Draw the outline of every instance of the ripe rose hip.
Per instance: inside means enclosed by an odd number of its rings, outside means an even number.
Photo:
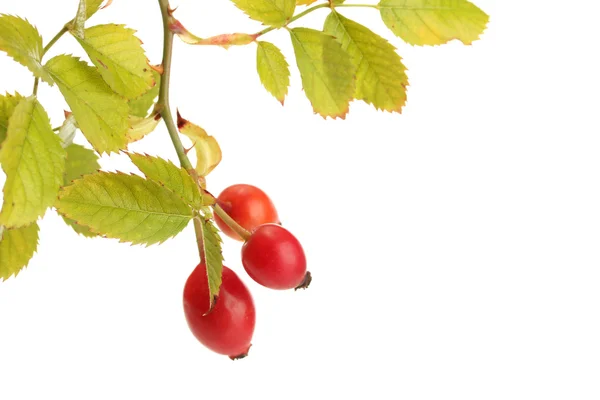
[[[261,225],[268,223],[280,223],[279,218],[274,205],[270,198],[260,189],[254,186],[245,184],[236,184],[227,188],[218,196],[217,201],[220,206],[239,224],[247,230],[252,231]],[[216,223],[223,232],[232,238],[239,240],[244,240],[236,233],[222,220],[217,216],[215,216]]]
[[[209,307],[209,292],[205,265],[201,263],[193,271],[185,284],[183,300],[185,316],[189,327],[196,338],[204,345],[215,352],[229,356],[233,359],[242,358],[246,356],[249,350],[255,326],[255,309],[252,297],[249,291],[236,274],[227,267],[223,266],[222,283],[218,298],[212,310],[207,314]]]
[[[242,247],[242,263],[249,276],[258,283],[269,288],[282,290],[309,286],[310,281],[310,275],[307,271],[305,254],[299,241],[287,230],[280,225],[272,224],[265,224],[256,229]]]

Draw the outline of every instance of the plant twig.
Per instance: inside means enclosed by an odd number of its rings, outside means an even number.
[[[69,30],[66,24],[50,41],[47,45],[43,48],[41,56],[42,58],[58,40]],[[39,84],[39,78],[35,77],[33,89],[33,95],[37,95],[38,88]]]

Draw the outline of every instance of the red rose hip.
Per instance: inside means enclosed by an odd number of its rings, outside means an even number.
[[[189,277],[185,285],[183,298],[184,312],[189,328],[197,339],[208,348],[215,352],[229,356],[233,359],[245,357],[250,347],[255,325],[255,308],[251,294],[244,284],[232,270],[223,265],[222,283],[218,297],[211,311],[207,314],[209,307],[209,291],[205,265],[201,263],[195,269]]]
[[[256,229],[242,247],[242,263],[249,276],[258,283],[269,288],[282,290],[309,286],[310,281],[310,275],[307,271],[307,266],[305,254],[301,245],[294,235],[280,225],[272,224],[265,224]]]
[[[262,224],[271,223],[280,223],[277,212],[273,203],[266,193],[254,186],[245,184],[236,184],[227,188],[218,196],[217,201],[220,206],[227,212],[227,214],[248,231],[252,231]],[[227,235],[236,240],[243,240],[240,236],[231,229],[222,219],[215,215],[215,220],[220,229]]]

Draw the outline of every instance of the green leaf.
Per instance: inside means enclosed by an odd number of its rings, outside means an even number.
[[[188,172],[184,169],[178,167],[170,161],[160,158],[147,155],[133,153],[128,155],[132,161],[147,178],[160,183],[183,199],[184,201],[195,209],[211,203],[205,203],[198,187]]]
[[[97,172],[100,168],[97,154],[92,150],[76,144],[71,144],[65,148],[67,153],[66,170],[64,180],[64,185],[68,185],[74,180],[80,178],[85,175]],[[87,237],[93,237],[97,236],[95,233],[91,232],[89,228],[83,225],[79,225],[76,221],[63,217],[64,221],[77,233]]]
[[[153,104],[159,93],[160,87],[160,79],[161,75],[159,73],[152,69],[153,78],[156,83],[152,88],[138,98],[129,101],[130,111],[131,115],[143,118],[148,116],[149,109]]]
[[[413,45],[440,45],[455,39],[459,40],[465,44],[469,44],[478,39],[485,29],[490,17],[476,6],[468,1],[464,0],[381,0],[378,6],[383,20],[387,27],[397,36],[401,38],[406,42]]]
[[[134,34],[135,30],[127,28],[123,25],[108,24],[95,26],[85,30],[83,38],[75,37],[89,56],[91,61],[95,64],[106,83],[117,93],[129,99],[137,98],[150,90],[155,84],[150,67],[140,41]]]
[[[406,69],[395,49],[389,42],[365,27],[343,16],[336,11],[332,11],[325,21],[324,30],[334,36],[351,57],[354,64],[357,68],[357,77],[355,97],[382,110],[400,112],[406,101],[406,87],[408,83],[408,79],[405,73]]]
[[[206,267],[209,287],[211,298],[209,299],[212,308],[213,301],[218,295],[222,280],[223,257],[222,252],[222,240],[216,227],[210,219],[201,218],[199,222],[202,234],[202,239],[201,253]]]
[[[296,0],[296,4],[300,6],[306,6],[312,4],[318,0]]]
[[[63,182],[63,177],[65,170],[65,152],[58,137],[52,130],[48,116],[43,108],[34,97],[29,97],[18,104],[9,120],[7,136],[0,150],[0,162],[6,174],[6,180],[4,188],[4,202],[0,216],[0,225],[10,228],[28,225],[44,214],[47,208],[53,205],[59,189]]]
[[[36,222],[27,226],[11,229],[5,229],[0,226],[0,279],[6,280],[12,276],[17,276],[22,269],[26,267],[36,251],[39,237],[39,228]]]
[[[348,54],[332,36],[316,30],[305,28],[293,28],[290,32],[298,66],[306,95],[311,102],[314,111],[324,117],[341,118],[343,119],[349,110],[349,104],[353,97],[355,90],[355,78],[356,68]]]
[[[2,143],[6,137],[8,126],[8,122],[10,117],[13,113],[14,109],[23,98],[20,94],[11,95],[7,93],[5,96],[0,95],[0,148]]]
[[[280,27],[286,24],[293,15],[295,10],[296,0],[232,0],[236,6],[244,12],[251,18],[261,22],[266,25],[277,27]]]
[[[197,159],[196,171],[200,177],[205,177],[221,162],[222,154],[219,144],[213,136],[208,135],[206,131],[202,128],[181,117],[181,116],[178,112],[177,119],[177,123],[179,131],[190,139],[194,143],[194,147],[196,151]]]
[[[97,172],[101,168],[98,162],[99,158],[98,155],[92,150],[77,144],[72,144],[66,147],[66,152],[67,156],[66,161],[66,168],[64,178],[64,185],[67,185],[76,179],[80,178],[85,175]]]
[[[130,116],[130,128],[127,134],[127,143],[132,143],[140,140],[153,131],[158,125],[160,121],[160,118],[156,118],[152,116],[147,118],[143,118],[135,116]]]
[[[290,75],[289,66],[284,56],[278,47],[271,43],[259,40],[257,50],[257,69],[261,82],[267,91],[273,95],[282,105],[287,94],[290,81]]]
[[[47,62],[46,68],[52,75],[78,123],[81,130],[91,144],[100,153],[109,152],[115,152],[126,147],[126,135],[129,128],[129,108],[125,99],[114,93],[96,70],[77,58],[65,55],[58,55]]]
[[[85,9],[86,9],[87,20],[88,19],[99,10],[104,0],[85,0],[86,5]],[[109,1],[105,7],[109,5],[112,0],[109,0]]]
[[[5,52],[16,61],[27,67],[34,75],[51,84],[54,83],[52,79],[44,69],[41,63],[43,48],[42,38],[37,29],[24,19],[10,15],[0,14],[0,50]]]
[[[59,195],[57,209],[62,215],[90,228],[92,232],[134,244],[150,244],[161,243],[182,231],[193,216],[191,208],[176,194],[153,181],[144,179],[138,176],[115,173],[100,172],[95,174],[85,176],[62,189]]]

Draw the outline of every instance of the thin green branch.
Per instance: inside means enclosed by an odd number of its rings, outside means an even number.
[[[43,48],[41,56],[42,58],[58,40],[67,32],[68,32],[68,27],[65,25],[50,41],[47,45]],[[33,92],[34,95],[38,95],[37,94],[39,83],[39,79],[37,76],[34,81]]]
[[[187,155],[184,147],[179,136],[178,130],[173,118],[170,106],[169,95],[169,91],[171,67],[173,40],[174,35],[169,27],[169,23],[171,16],[171,11],[168,0],[159,0],[163,23],[163,55],[162,64],[163,72],[161,78],[159,98],[155,109],[160,113],[169,133],[170,137],[178,156],[182,168],[193,171],[193,167]]]
[[[307,9],[291,18],[284,26],[285,27],[297,20],[311,13],[316,10],[323,8],[327,8],[330,7],[330,3],[323,3],[325,4],[320,4]],[[269,27],[255,34],[257,37],[265,34],[269,32],[280,28],[278,27]]]
[[[215,214],[219,216],[223,222],[224,222],[237,234],[245,241],[246,241],[250,238],[251,234],[250,232],[240,225],[230,216],[227,213],[220,205],[216,204],[213,206]]]

